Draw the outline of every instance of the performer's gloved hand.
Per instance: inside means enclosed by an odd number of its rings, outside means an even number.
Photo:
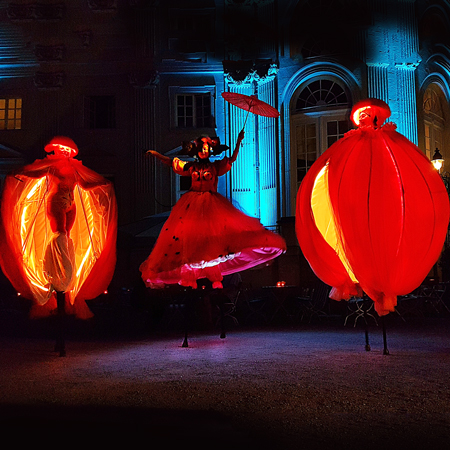
[[[149,150],[145,153],[151,155],[162,161],[165,164],[171,166],[172,162],[172,159],[163,155],[156,151],[152,150]]]

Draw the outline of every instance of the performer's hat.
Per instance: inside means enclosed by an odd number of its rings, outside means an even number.
[[[45,147],[45,151],[49,153],[53,151],[56,153],[60,150],[60,146],[70,148],[71,152],[70,156],[72,157],[78,154],[78,148],[74,141],[71,138],[63,136],[54,136]]]
[[[208,143],[210,147],[211,154],[217,155],[228,149],[229,147],[225,145],[220,145],[220,137],[214,137],[212,138],[206,135],[203,135],[192,141],[183,141],[182,148],[183,154],[186,154],[190,156],[196,156],[201,150],[204,142]]]

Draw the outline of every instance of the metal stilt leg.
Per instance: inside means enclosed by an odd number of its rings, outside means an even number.
[[[365,324],[365,349],[366,351],[370,351],[371,349],[369,342],[369,335],[367,321]]]
[[[223,302],[220,305],[220,315],[221,327],[221,331],[220,338],[222,339],[226,338],[225,323],[224,305]]]
[[[185,335],[182,345],[183,348],[185,348],[189,346],[188,343],[188,335],[187,328],[185,331]]]
[[[382,323],[383,335],[383,345],[384,343],[383,355],[389,355],[389,351],[387,347],[386,330],[385,322],[385,318],[383,315],[381,318]]]
[[[59,291],[56,293],[57,303],[57,312],[58,328],[55,347],[55,351],[59,352],[59,356],[62,357],[66,356],[65,343],[64,331],[65,313],[65,293]]]

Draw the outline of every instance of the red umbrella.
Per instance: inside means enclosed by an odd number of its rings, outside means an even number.
[[[227,101],[233,105],[237,107],[252,113],[263,116],[276,118],[280,115],[277,109],[273,107],[267,103],[259,99],[254,95],[247,95],[231,92],[223,92],[222,97]],[[248,113],[244,123],[244,128],[248,117]]]

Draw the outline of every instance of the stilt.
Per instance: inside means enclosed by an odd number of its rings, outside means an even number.
[[[188,336],[187,327],[185,330],[185,335],[182,345],[183,348],[187,348],[189,346],[188,343]]]
[[[185,296],[184,299],[185,303],[184,304],[184,324],[185,332],[184,339],[182,345],[183,348],[187,348],[189,346],[188,343],[188,329],[190,308],[190,302],[191,298],[188,293],[186,289],[184,289]]]
[[[367,321],[365,323],[365,349],[366,351],[370,351],[371,349],[369,342],[369,335]]]
[[[365,349],[366,351],[370,351],[371,349],[369,342],[369,333],[368,328],[367,313],[366,309],[363,309],[363,317],[365,324]]]
[[[383,355],[389,355],[389,351],[387,347],[386,331],[385,320],[385,316],[382,316],[381,319],[382,323],[383,335],[383,342],[384,346],[383,351]]]
[[[65,292],[56,291],[57,307],[57,314],[58,328],[55,347],[55,351],[59,352],[59,356],[62,357],[66,356],[65,343],[64,331],[65,313]]]
[[[226,338],[225,323],[224,305],[223,300],[220,305],[220,315],[221,327],[221,331],[220,338],[222,339]]]

